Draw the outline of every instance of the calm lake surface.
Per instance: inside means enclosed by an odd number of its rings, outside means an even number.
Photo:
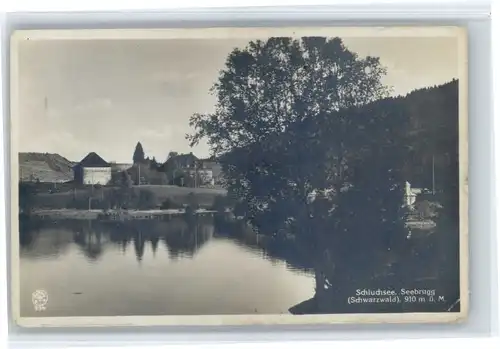
[[[117,225],[104,224],[96,221],[50,221],[22,224],[20,240],[21,317],[40,316],[185,315],[232,314],[275,314],[288,313],[289,308],[312,297],[314,293],[314,279],[312,273],[299,266],[294,267],[281,256],[287,253],[278,251],[278,258],[261,246],[257,236],[247,233],[239,233],[237,238],[215,227],[212,221],[187,222],[181,218],[168,221],[139,221]],[[32,301],[32,293],[37,290],[44,290],[49,294],[46,310],[42,312],[35,311]]]

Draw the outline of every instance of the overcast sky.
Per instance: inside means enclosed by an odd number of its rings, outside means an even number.
[[[147,156],[163,161],[170,151],[187,152],[192,151],[201,158],[209,154],[206,143],[190,149],[184,135],[191,131],[188,124],[189,117],[194,113],[211,112],[216,101],[208,92],[224,65],[226,57],[234,47],[244,47],[249,40],[222,39],[210,40],[167,40],[25,41],[19,45],[19,98],[20,124],[19,151],[58,153],[73,161],[80,161],[88,152],[95,151],[107,161],[131,162],[136,141],[141,141]],[[362,56],[378,56],[389,71],[383,82],[394,87],[394,94],[405,94],[414,89],[444,83],[458,77],[457,38],[405,38],[348,38],[343,40],[347,47]]]

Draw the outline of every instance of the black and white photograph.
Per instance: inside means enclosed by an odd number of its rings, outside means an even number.
[[[20,326],[175,325],[216,325],[393,322],[457,322],[466,318],[468,310],[467,50],[465,29],[456,27],[301,27],[293,28],[242,28],[83,30],[28,30],[15,32],[11,39],[11,260],[13,317]]]

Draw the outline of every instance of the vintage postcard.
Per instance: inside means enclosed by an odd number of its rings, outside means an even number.
[[[11,42],[11,63],[12,299],[13,319],[21,326],[211,325],[457,322],[468,317],[467,99],[467,49],[465,29],[454,27],[310,27],[306,28],[232,28],[120,30],[39,30],[14,32]]]

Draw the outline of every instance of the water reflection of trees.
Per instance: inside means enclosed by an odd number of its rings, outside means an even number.
[[[67,230],[53,222],[46,224],[41,224],[41,222],[33,221],[22,217],[19,222],[19,243],[20,253],[24,256],[30,258],[37,258],[41,256],[45,258],[55,258],[67,252],[71,244],[72,240],[67,234]]]
[[[184,258],[193,258],[200,249],[213,237],[228,239],[275,264],[285,262],[289,269],[310,272],[312,267],[307,258],[301,256],[294,243],[288,240],[270,239],[264,236],[259,236],[251,229],[239,223],[231,222],[219,217],[214,219],[206,218],[183,218],[179,217],[167,221],[147,220],[110,223],[105,223],[98,221],[76,221],[68,220],[55,222],[49,221],[33,221],[24,222],[20,235],[20,247],[26,249],[33,248],[34,243],[42,231],[50,229],[55,225],[60,229],[68,231],[71,235],[71,240],[88,260],[94,262],[99,260],[105,252],[109,245],[114,246],[125,254],[132,245],[137,261],[143,260],[148,244],[154,257],[157,253],[160,246],[167,252],[170,259],[175,261]],[[53,235],[52,247],[57,249],[56,237]]]
[[[85,256],[90,260],[98,260],[101,256],[103,252],[102,240],[102,236],[99,232],[93,233],[83,233],[79,231],[75,231],[73,234],[73,238],[76,245],[78,245]]]
[[[58,255],[72,243],[78,247],[83,256],[91,262],[98,262],[110,247],[122,252],[133,251],[138,262],[142,261],[146,253],[151,253],[154,257],[159,253],[167,253],[170,259],[174,261],[185,258],[193,258],[196,254],[212,237],[228,239],[275,264],[285,262],[288,268],[315,275],[316,270],[312,262],[315,258],[303,254],[293,236],[285,235],[269,236],[261,235],[239,221],[229,220],[224,216],[216,216],[215,219],[189,219],[177,218],[167,221],[156,221],[152,220],[110,223],[95,221],[24,222],[21,229],[20,240],[21,249],[36,250],[36,254]],[[455,274],[435,267],[441,263],[458,265],[458,255],[452,257],[449,253],[436,253],[436,251],[449,251],[451,242],[458,239],[450,239],[450,232],[459,231],[445,222],[439,222],[436,232],[425,237],[415,237],[410,240],[412,250],[418,253],[410,253],[404,261],[397,255],[379,268],[375,270],[368,285],[364,286],[355,279],[360,274],[342,276],[361,287],[380,288],[394,286],[385,282],[392,277],[401,277],[405,272],[412,276],[404,281],[408,288],[434,288],[444,284],[449,290],[441,288],[441,292],[451,298],[456,289],[455,285],[458,281]],[[43,245],[36,242],[43,236]],[[65,231],[66,237],[60,234]],[[428,279],[432,276],[436,281]]]
[[[31,221],[29,224],[25,222],[20,234],[20,244],[23,249],[32,249],[41,232],[49,229],[56,224],[58,228],[64,230],[71,234],[72,241],[89,261],[98,261],[109,246],[115,246],[125,254],[131,244],[138,261],[142,261],[148,244],[150,245],[154,257],[162,241],[170,259],[175,260],[182,258],[192,258],[196,253],[213,235],[213,226],[210,220],[192,218],[186,219],[178,217],[167,221],[157,220],[141,220],[124,222],[108,223],[97,221],[77,221],[67,220],[54,222],[50,221]],[[57,248],[56,236],[51,235],[53,248]]]
[[[221,215],[217,215],[214,220],[214,226],[218,236],[222,236],[230,239],[240,245],[257,253],[261,253],[262,257],[274,263],[285,262],[288,269],[309,273],[313,271],[313,266],[308,257],[303,255],[301,251],[292,240],[284,238],[274,238],[272,239],[267,236],[259,235],[255,230],[242,222],[227,220],[225,216]]]
[[[37,238],[40,232],[41,225],[38,222],[27,219],[20,219],[19,224],[19,238],[20,248],[26,250],[30,250],[32,249]]]
[[[124,222],[113,224],[102,225],[109,236],[110,242],[120,247],[124,253],[130,244],[132,244],[137,260],[142,262],[148,243],[154,256],[156,255],[160,242],[163,242],[169,254],[169,258],[175,260],[181,257],[192,257],[208,240],[210,236],[210,229],[206,230],[207,222],[202,220],[187,220],[179,218],[166,221],[149,220]]]

